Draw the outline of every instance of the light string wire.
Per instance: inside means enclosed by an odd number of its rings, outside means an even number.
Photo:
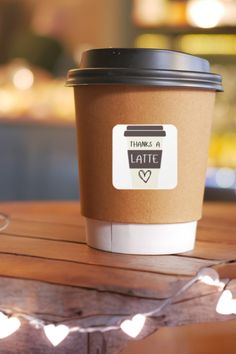
[[[147,312],[142,314],[146,317],[150,317],[155,315],[161,311],[165,307],[173,302],[173,299],[180,295],[184,292],[188,290],[195,282],[199,280],[199,279],[198,275],[196,275],[185,284],[174,294],[169,297],[163,301],[163,303],[157,308],[152,311]]]
[[[172,303],[174,299],[182,294],[192,287],[195,282],[202,280],[202,273],[206,273],[206,277],[209,272],[212,276],[212,270],[214,273],[214,278],[218,274],[215,270],[210,267],[207,268],[203,268],[192,278],[187,282],[173,294],[169,297],[164,300],[159,306],[151,311],[144,313],[136,314],[146,318],[154,316],[161,312],[164,308]],[[36,329],[43,329],[52,323],[55,328],[60,325],[58,322],[50,323],[35,316],[18,310],[2,307],[0,307],[0,311],[8,317],[14,317],[21,318],[25,320]],[[106,325],[99,325],[86,327],[80,326],[74,326],[68,329],[68,333],[78,332],[83,333],[106,332],[121,329],[121,324],[125,321],[123,320],[131,318],[132,314],[128,314],[126,315],[120,315],[121,319],[120,319],[118,324],[110,326]],[[211,278],[216,283],[210,284],[221,288],[225,287],[225,283],[220,282],[216,279]],[[63,321],[63,325],[72,320],[68,319]],[[88,317],[84,316],[81,322]],[[115,313],[113,317],[119,317]],[[102,315],[94,316],[93,317],[99,317]],[[109,317],[113,316],[111,313]],[[133,318],[136,316],[134,314]]]
[[[167,306],[172,304],[174,299],[184,293],[193,286],[196,282],[201,281],[206,284],[214,286],[223,292],[228,284],[228,279],[225,283],[220,281],[218,272],[212,268],[215,265],[200,269],[195,276],[188,281],[173,294],[163,300],[161,304],[150,311],[144,313],[130,314],[124,315],[110,314],[108,315],[104,314],[104,317],[118,318],[116,325],[109,325],[103,324],[84,327],[82,323],[91,316],[85,316],[76,320],[82,324],[80,325],[69,327],[66,324],[76,319],[72,318],[65,319],[61,321],[52,322],[44,320],[32,314],[29,314],[23,311],[0,306],[0,339],[8,336],[16,331],[20,326],[20,319],[27,321],[32,326],[37,329],[42,329],[49,340],[54,346],[58,345],[70,333],[78,332],[81,333],[107,332],[122,329],[125,333],[134,338],[142,331],[146,318],[154,317],[162,311]],[[7,214],[0,213],[0,232],[4,231],[10,224],[10,218]],[[15,327],[10,329],[9,330],[9,334],[5,334],[1,335],[1,319],[5,324],[12,319],[17,321],[12,321]],[[95,314],[91,317],[97,318],[101,317],[101,314]],[[3,220],[3,225],[1,225],[1,220]]]

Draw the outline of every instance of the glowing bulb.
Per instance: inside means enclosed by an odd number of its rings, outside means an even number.
[[[217,26],[219,23],[224,14],[224,6],[220,0],[192,0],[188,2],[187,11],[187,16],[189,23],[195,26],[203,28],[211,28]]]
[[[126,320],[121,323],[120,327],[124,333],[125,333],[133,338],[137,337],[138,335],[142,330],[143,329],[146,318],[145,316],[141,314],[138,314],[134,316],[133,317],[131,320]]]
[[[205,284],[215,286],[224,287],[225,285],[224,283],[220,281],[218,272],[212,268],[202,268],[198,273],[197,275],[199,280]]]
[[[236,314],[236,299],[233,299],[232,294],[230,290],[225,290],[222,294],[217,304],[216,311],[220,314],[228,315],[232,314]]]
[[[19,328],[21,324],[19,319],[13,316],[11,317],[9,317],[0,312],[0,340],[9,336],[19,329]]]
[[[235,313],[236,313],[236,306],[235,302],[232,298],[232,294],[230,290],[225,290],[221,295],[218,301],[216,308],[216,312],[223,315],[229,315]]]
[[[67,326],[63,325],[55,325],[52,324],[44,326],[44,331],[46,336],[53,346],[57,346],[59,344],[67,337],[69,333],[69,329]]]
[[[215,280],[213,279],[209,276],[205,276],[200,279],[204,284],[208,285],[217,286],[222,288],[226,285],[224,283],[219,280]]]
[[[19,68],[15,73],[13,77],[13,83],[16,88],[20,90],[26,90],[31,88],[33,84],[34,80],[34,76],[31,70],[30,70],[26,68]]]

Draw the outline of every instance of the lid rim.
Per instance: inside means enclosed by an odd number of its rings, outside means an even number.
[[[74,86],[98,84],[105,84],[109,85],[114,84],[140,85],[149,86],[172,87],[189,87],[207,89],[218,91],[224,91],[221,82],[221,76],[217,74],[213,73],[198,72],[170,70],[136,69],[122,69],[118,68],[112,69],[96,68],[94,69],[73,69],[69,71],[66,84],[68,86]]]

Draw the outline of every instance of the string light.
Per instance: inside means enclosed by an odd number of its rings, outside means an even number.
[[[114,330],[122,330],[124,333],[133,338],[137,337],[143,329],[147,317],[153,317],[163,310],[167,306],[173,303],[174,299],[182,294],[182,293],[187,291],[195,282],[200,281],[212,286],[216,286],[222,289],[223,282],[220,282],[218,273],[213,268],[203,268],[192,278],[181,287],[177,292],[166,299],[156,308],[146,313],[142,313],[124,316],[125,315],[120,316],[121,318],[115,326],[109,326],[105,325],[99,326],[98,325],[89,327],[77,326],[70,328],[64,324],[47,323],[37,317],[21,312],[12,311],[11,316],[7,316],[2,312],[0,312],[0,338],[4,338],[15,332],[20,326],[20,322],[19,318],[22,318],[35,328],[43,330],[47,338],[53,346],[56,346],[66,339],[69,334],[73,332],[85,333],[102,332],[106,332]],[[232,295],[229,290],[225,290],[218,302],[216,312],[223,314],[227,314],[236,313],[236,300],[232,299]],[[11,313],[10,309],[3,309],[1,310],[7,313]],[[67,320],[69,323],[70,319]]]
[[[236,299],[234,299],[230,290],[224,290],[219,299],[216,308],[216,312],[223,315],[227,315],[236,314]]]
[[[67,326],[62,324],[57,326],[52,324],[48,325],[45,325],[43,329],[45,334],[48,339],[53,345],[54,346],[56,346],[62,342],[68,335],[70,331],[68,327]]]
[[[145,316],[141,314],[136,314],[138,315],[133,316],[131,320],[128,319],[122,322],[120,326],[120,327],[124,333],[125,333],[133,338],[137,337],[139,335],[143,328],[146,320],[146,318]]]
[[[219,275],[216,270],[215,270],[212,268],[202,268],[198,273],[198,279],[202,282],[208,285],[216,286],[220,288],[224,288],[225,284],[225,283],[220,281],[219,276]]]
[[[0,339],[6,338],[7,337],[11,335],[15,332],[20,328],[21,324],[20,320],[16,317],[12,316],[8,317],[8,316],[1,312],[0,313]]]
[[[185,292],[197,282],[200,281],[208,285],[218,287],[221,291],[225,286],[225,282],[220,281],[218,272],[212,268],[210,267],[200,269],[197,274],[188,281],[178,290],[174,294],[163,300],[159,306],[148,312],[130,315],[123,315],[119,316],[110,314],[109,316],[118,318],[117,320],[117,324],[112,326],[104,325],[99,325],[87,327],[79,326],[70,327],[64,324],[72,319],[68,319],[62,323],[49,323],[30,314],[24,312],[12,310],[9,308],[0,308],[0,339],[6,338],[17,331],[21,325],[20,317],[26,321],[33,327],[38,330],[42,330],[49,341],[55,347],[65,340],[70,333],[76,332],[81,333],[106,332],[116,330],[122,330],[124,333],[133,338],[137,337],[142,331],[146,321],[147,317],[153,317],[160,313],[164,308],[172,303],[178,297]],[[236,299],[234,299],[230,290],[223,290],[216,307],[216,312],[223,315],[236,314]],[[8,226],[10,221],[8,216],[4,214],[0,214],[0,220],[3,220],[3,224],[0,223],[0,232]],[[85,317],[83,317],[83,319],[79,319],[81,325]]]

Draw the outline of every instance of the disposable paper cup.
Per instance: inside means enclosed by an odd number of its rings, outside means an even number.
[[[216,91],[222,91],[221,76],[211,73],[208,61],[185,53],[163,50],[139,49],[91,49],[83,53],[80,68],[68,71],[67,86],[74,86],[77,124],[79,167],[81,199],[81,212],[86,218],[87,245],[106,251],[135,254],[168,254],[188,251],[194,248],[197,222],[201,217],[208,147]]]

